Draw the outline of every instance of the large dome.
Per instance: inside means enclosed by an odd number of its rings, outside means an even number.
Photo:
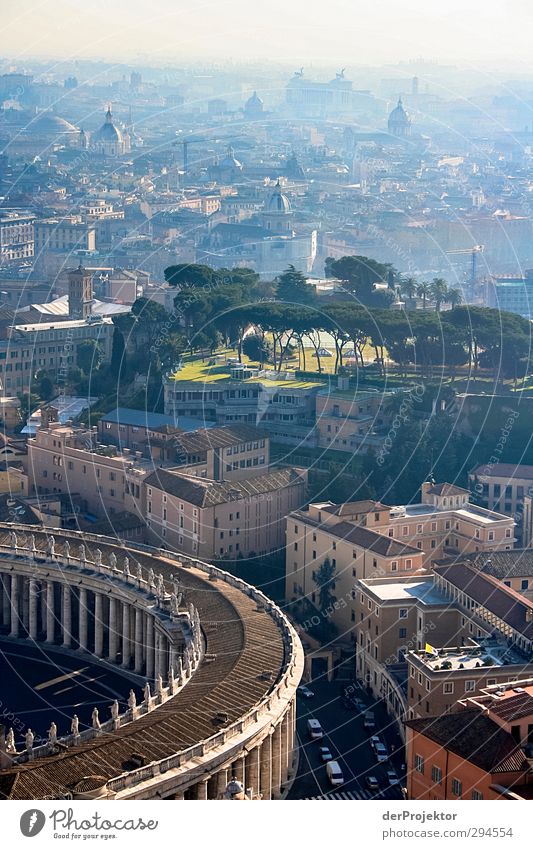
[[[397,105],[390,114],[388,120],[388,127],[390,132],[398,134],[398,133],[405,134],[409,129],[411,125],[410,119],[403,106],[402,100],[400,96]]]
[[[26,129],[28,133],[38,135],[55,136],[67,134],[76,134],[80,131],[74,125],[52,112],[44,111],[28,122]]]
[[[256,91],[254,91],[251,97],[246,101],[245,108],[245,113],[252,115],[257,115],[262,113],[264,104],[262,99],[258,96]]]
[[[291,205],[287,196],[281,191],[281,187],[278,181],[274,190],[267,202],[264,210],[269,214],[289,214],[291,211]]]
[[[93,142],[109,142],[122,143],[123,139],[122,134],[113,122],[112,114],[110,108],[108,108],[104,124],[100,128],[93,136]]]

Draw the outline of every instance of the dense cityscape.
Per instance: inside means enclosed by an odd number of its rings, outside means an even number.
[[[489,75],[449,62],[418,58],[363,64],[341,54],[337,63],[307,62],[293,49],[284,60],[145,60],[15,56],[4,44],[0,80],[0,800],[251,800],[460,801],[533,799],[533,367],[531,355],[533,308],[533,74],[503,67]]]

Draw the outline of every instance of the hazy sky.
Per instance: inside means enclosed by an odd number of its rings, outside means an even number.
[[[0,54],[23,61],[25,56],[77,57],[128,60],[172,61],[222,59],[241,61],[274,59],[297,67],[301,64],[370,65],[420,58],[495,68],[530,68],[533,3],[529,0],[357,0],[211,0],[0,0]]]

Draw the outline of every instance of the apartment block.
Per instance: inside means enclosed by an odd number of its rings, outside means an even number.
[[[149,461],[126,452],[119,452],[113,447],[99,445],[96,440],[96,433],[45,419],[42,427],[36,431],[34,438],[28,440],[28,472],[30,495],[48,495],[54,493],[66,493],[77,496],[82,510],[94,517],[117,514],[125,511],[144,515],[142,482],[155,466]]]
[[[222,357],[216,357],[205,363],[198,361],[185,362],[176,372],[164,379],[165,413],[173,417],[188,416],[223,425],[242,423],[258,426],[267,431],[273,440],[284,443],[316,445],[315,418],[315,395],[323,384],[296,379],[293,373],[279,373],[271,369],[265,370],[239,363],[236,358],[227,361]]]
[[[409,651],[424,649],[426,643],[440,646],[454,644],[461,629],[461,614],[458,607],[450,602],[446,595],[436,588],[433,575],[417,577],[370,578],[357,581],[357,592],[360,604],[356,633],[356,672],[358,679],[371,689],[375,698],[384,697],[387,701],[393,699],[397,685],[398,667],[405,663]],[[395,714],[401,705],[396,705]],[[400,702],[404,701],[402,694]]]
[[[391,421],[390,402],[395,393],[369,389],[361,392],[349,388],[349,378],[339,378],[339,383],[346,382],[346,389],[320,389],[316,395],[316,418],[317,440],[319,447],[349,452],[358,451],[377,451],[383,444]]]
[[[159,546],[166,546],[203,559],[234,559],[277,551],[284,546],[285,517],[297,506],[304,502],[307,479],[307,470],[288,468],[264,472],[259,476],[241,480],[225,481],[210,480],[185,471],[159,469],[145,479],[146,511],[149,541]]]
[[[340,505],[335,505],[329,502],[310,504],[306,510],[299,510],[290,514],[286,523],[286,600],[291,601],[303,598],[317,605],[318,589],[315,579],[317,571],[327,557],[336,569],[334,592],[338,603],[332,613],[332,620],[338,628],[342,639],[353,645],[355,638],[355,630],[360,614],[356,583],[359,579],[399,575],[412,575],[423,571],[423,553],[416,548],[383,534],[380,530],[386,526],[386,516],[389,509],[371,500]]]
[[[9,209],[5,208],[0,213],[0,266],[15,261],[26,260],[34,256],[34,229],[35,215],[23,210]]]

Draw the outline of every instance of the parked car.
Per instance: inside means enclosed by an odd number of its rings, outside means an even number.
[[[374,729],[375,727],[375,717],[373,711],[367,710],[364,715],[364,724],[363,722],[365,728]]]
[[[383,743],[379,742],[375,744],[374,749],[378,762],[386,762],[389,757],[388,752],[386,748]]]
[[[297,689],[298,694],[305,698],[310,698],[314,697],[314,692],[311,690],[305,685],[300,685]]]
[[[370,790],[373,792],[377,792],[380,788],[378,780],[375,776],[371,775],[365,777],[365,781],[368,788]]]
[[[387,773],[386,773],[389,784],[389,785],[394,786],[392,785],[397,785],[401,782],[400,781],[395,771],[391,769],[392,770],[387,770]]]
[[[382,743],[381,739],[378,735],[375,735],[371,736],[369,741],[372,748],[375,748],[376,744],[380,744]]]
[[[323,762],[328,762],[334,759],[329,748],[325,746],[323,746],[318,749]]]
[[[329,780],[332,785],[336,786],[344,784],[344,779],[342,771],[338,762],[333,760],[326,763],[326,772]]]

